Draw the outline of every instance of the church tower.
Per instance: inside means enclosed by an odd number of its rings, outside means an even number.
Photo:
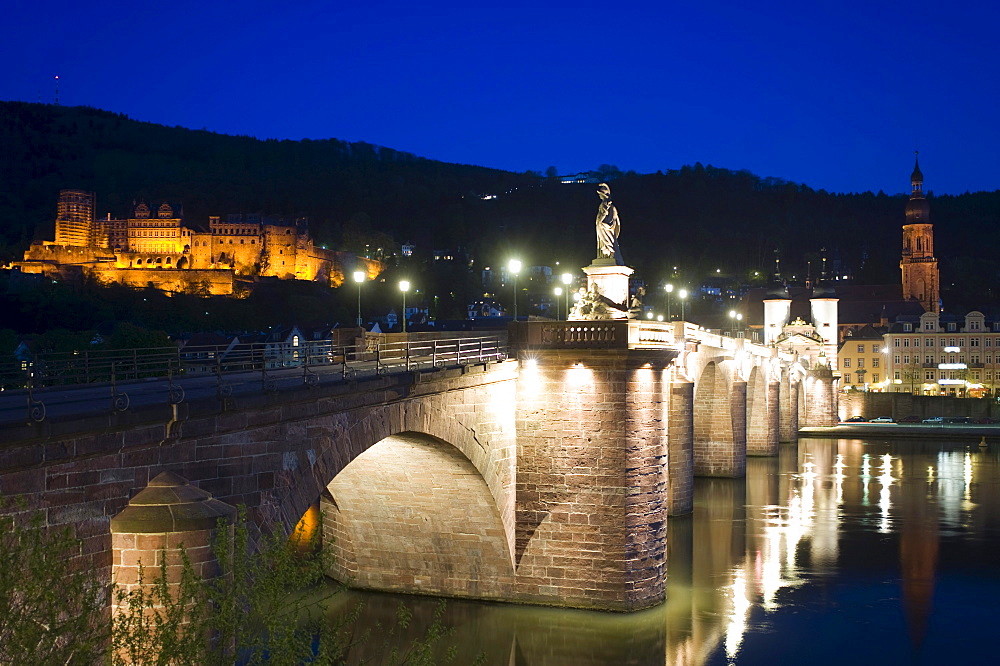
[[[940,308],[940,295],[938,262],[934,255],[933,240],[933,226],[930,222],[929,205],[923,194],[923,179],[917,156],[911,179],[912,190],[910,199],[905,206],[906,223],[903,227],[903,244],[901,264],[903,299],[919,301],[927,312],[938,312]]]

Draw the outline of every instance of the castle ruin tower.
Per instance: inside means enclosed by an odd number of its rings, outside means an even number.
[[[94,243],[95,233],[95,193],[81,190],[65,189],[60,191],[57,207],[57,215],[55,223],[55,245],[86,247]]]
[[[906,223],[903,227],[903,245],[900,265],[902,276],[902,291],[904,299],[919,301],[926,312],[938,312],[940,308],[940,295],[938,262],[934,255],[933,240],[933,226],[930,222],[929,205],[923,193],[923,179],[917,156],[911,179],[912,191],[910,199],[906,205]]]

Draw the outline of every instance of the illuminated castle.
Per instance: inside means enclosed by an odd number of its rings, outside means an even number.
[[[55,227],[55,241],[35,241],[15,266],[23,272],[65,277],[86,272],[104,282],[118,282],[138,287],[153,286],[168,292],[193,290],[215,294],[232,294],[234,279],[258,277],[319,281],[339,287],[347,270],[363,269],[373,278],[380,270],[380,263],[317,247],[308,234],[306,218],[288,220],[257,215],[229,215],[224,220],[217,216],[210,217],[207,231],[185,227],[181,205],[163,202],[153,208],[145,203],[136,204],[127,219],[95,218],[95,193],[78,190],[62,190],[59,197]]]

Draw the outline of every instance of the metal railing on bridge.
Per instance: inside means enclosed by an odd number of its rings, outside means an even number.
[[[0,422],[22,421],[26,409],[28,421],[41,422],[58,406],[59,413],[80,413],[87,404],[90,412],[101,411],[102,400],[110,411],[126,411],[139,398],[141,403],[168,402],[176,405],[196,393],[200,397],[214,394],[225,401],[235,393],[268,392],[294,386],[307,386],[424,369],[453,367],[506,359],[508,353],[506,332],[482,336],[446,337],[427,334],[367,337],[354,344],[336,344],[329,340],[252,343],[211,346],[191,346],[118,350],[91,350],[63,353],[41,353],[28,359],[0,362]]]

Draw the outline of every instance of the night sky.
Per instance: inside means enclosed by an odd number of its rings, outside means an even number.
[[[0,99],[53,102],[57,90],[60,104],[94,106],[151,122],[267,138],[334,138],[378,144],[436,159],[522,171],[555,167],[565,175],[607,163],[642,172],[672,169],[695,162],[785,179],[832,191],[908,191],[914,149],[918,148],[927,188],[937,194],[1000,189],[1000,77],[998,73],[1000,2],[853,1],[759,2],[676,1],[609,3],[439,3],[271,1],[146,3],[21,0],[4,5]]]

